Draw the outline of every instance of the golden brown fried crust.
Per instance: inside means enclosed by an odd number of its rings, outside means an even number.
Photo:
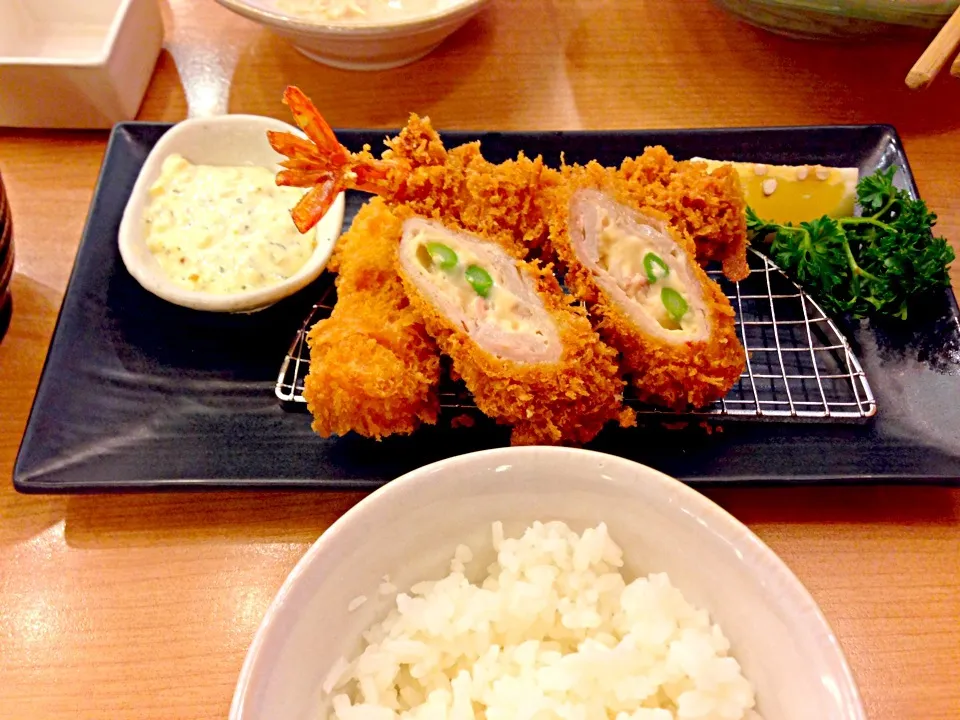
[[[442,165],[446,162],[448,153],[439,135],[432,126],[429,117],[421,117],[414,113],[410,114],[407,124],[396,137],[387,139],[385,143],[387,150],[383,155],[383,159],[402,159],[414,165],[429,166]]]
[[[579,188],[598,188],[609,194],[617,202],[636,208],[635,196],[627,182],[615,172],[595,165],[583,168],[569,166],[565,171],[565,183],[553,194],[557,209],[551,225],[551,244],[567,271],[565,283],[577,297],[589,303],[591,315],[595,318],[601,336],[622,352],[624,369],[629,375],[641,399],[679,411],[691,406],[701,407],[724,396],[737,381],[745,365],[744,351],[736,335],[733,309],[720,288],[694,260],[692,239],[679,230],[672,231],[678,243],[686,251],[690,266],[701,286],[711,328],[708,340],[699,342],[671,343],[642,333],[624,312],[602,290],[589,270],[580,263],[574,251],[569,232],[567,211],[572,194]],[[644,212],[668,221],[668,216],[644,207]]]
[[[541,156],[531,159],[520,153],[516,159],[497,164],[489,162],[482,156],[479,142],[472,142],[447,150],[427,118],[411,115],[410,121],[397,137],[386,141],[388,149],[382,159],[396,162],[404,171],[391,175],[381,192],[390,202],[401,203],[420,216],[440,221],[452,228],[460,229],[486,236],[498,235],[500,244],[517,257],[524,258],[543,244],[549,230],[541,201],[544,190],[553,187],[560,179],[559,172],[544,165]]]
[[[479,141],[447,150],[428,119],[413,115],[397,137],[386,141],[384,159],[398,161],[398,168],[384,185],[384,197],[407,204],[419,214],[483,235],[512,232],[519,244],[518,257],[539,253],[547,241],[550,210],[543,197],[563,181],[563,172],[544,166],[541,156],[531,160],[521,153],[517,159],[494,165],[482,157]],[[698,262],[720,261],[725,275],[732,280],[741,280],[749,274],[747,263],[746,205],[740,181],[732,167],[724,166],[709,174],[704,163],[675,160],[662,146],[652,146],[635,158],[625,158],[618,170],[636,204],[662,211],[669,216],[671,225],[694,240]],[[601,165],[593,163],[597,170],[606,171]]]
[[[412,304],[423,317],[428,331],[435,339],[443,352],[451,358],[455,375],[462,378],[480,410],[500,423],[512,425],[511,444],[583,444],[593,439],[607,422],[617,419],[623,427],[635,424],[635,413],[621,404],[624,382],[620,376],[616,352],[600,340],[582,309],[572,307],[564,296],[551,270],[520,261],[521,271],[534,283],[545,307],[556,322],[563,350],[560,360],[555,362],[523,363],[500,359],[479,347],[463,329],[439,312],[433,304],[421,294],[415,283],[399,269]]]
[[[550,254],[551,218],[557,214],[553,199],[569,179],[570,168],[557,171],[521,154],[514,160],[494,165],[483,158],[476,141],[447,151],[427,119],[413,115],[401,134],[387,142],[387,172],[376,189],[393,207],[378,206],[379,229],[366,228],[355,235],[365,242],[341,243],[333,262],[342,272],[338,285],[342,296],[375,292],[391,299],[397,308],[405,308],[389,278],[396,275],[396,267],[384,268],[384,257],[395,263],[395,247],[384,253],[383,237],[399,238],[399,221],[413,214],[443,222],[446,226],[490,237],[517,258]],[[481,350],[408,285],[416,318],[391,316],[390,323],[414,338],[420,317],[443,351],[454,359],[454,373],[464,378],[482,411],[502,422],[514,425],[514,443],[583,443],[594,437],[606,421],[616,418],[626,425],[636,421],[632,412],[621,406],[622,381],[618,375],[615,351],[600,341],[583,312],[570,308],[549,272],[528,266],[537,276],[541,294],[557,319],[566,353],[560,363],[524,365],[501,360]],[[354,312],[360,314],[361,334],[350,334],[346,310],[335,312],[343,332],[316,329],[314,342],[323,350],[352,358],[370,356],[376,367],[354,367],[346,361],[339,366],[364,382],[325,407],[334,408],[334,420],[316,420],[323,427],[349,427],[374,436],[412,430],[417,420],[435,422],[434,349],[422,338],[396,346],[380,332],[372,302],[357,302]],[[707,175],[701,167],[675,161],[661,148],[652,148],[638,158],[625,160],[618,173],[592,162],[587,172],[603,177],[617,175],[630,203],[662,209],[692,253],[695,239],[702,260],[723,259],[725,272],[735,278],[746,272],[742,192],[735,176]],[[648,378],[646,396],[668,406],[701,405],[722,394],[736,378],[743,356],[732,330],[732,311],[723,297],[707,289],[706,300],[714,305],[718,331],[703,348],[687,348],[686,354],[639,337],[608,308],[599,329],[623,350],[627,367]],[[417,388],[430,387],[431,401],[413,412]],[[396,406],[382,395],[386,387],[400,388],[406,395]],[[578,279],[575,268],[570,277],[579,293],[590,295],[589,277]],[[417,379],[411,386],[376,382],[390,376]],[[314,398],[330,390],[320,390],[319,375],[310,383]],[[345,273],[343,267],[356,255],[357,273]],[[408,346],[416,352],[402,359],[398,353]],[[426,374],[420,378],[410,370],[418,366]],[[350,384],[343,378],[334,378],[343,389]],[[596,308],[605,311],[601,298]]]
[[[378,439],[388,435],[412,433],[421,423],[436,423],[438,413],[439,351],[427,333],[419,315],[410,305],[394,266],[401,220],[377,197],[359,211],[350,229],[338,241],[332,265],[340,272],[337,279],[338,301],[330,317],[315,324],[307,334],[311,353],[310,371],[305,380],[304,396],[314,419],[313,428],[320,436],[343,435],[350,431]]]
[[[672,227],[690,236],[696,244],[697,259],[704,264],[713,260],[721,261],[724,273],[730,280],[741,280],[749,274],[746,257],[747,241],[745,213],[746,205],[740,180],[731,166],[725,166],[708,175],[704,163],[675,160],[662,146],[649,147],[638,157],[624,159],[619,172],[627,182],[627,189],[636,204],[659,210],[669,216]]]

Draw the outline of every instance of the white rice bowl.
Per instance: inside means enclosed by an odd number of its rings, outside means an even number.
[[[474,552],[464,544],[456,549],[447,577],[418,583],[395,597],[395,605],[386,618],[364,634],[365,650],[345,667],[338,664],[324,691],[331,697],[329,716],[338,720],[579,720],[610,717],[619,720],[741,720],[754,717],[754,690],[729,652],[730,643],[706,612],[692,606],[661,572],[627,582],[622,572],[623,554],[602,523],[578,535],[563,522],[535,523],[518,538],[503,538],[502,523],[492,524],[492,544],[498,559],[481,573],[467,571]],[[347,609],[358,609],[367,598],[359,596]]]
[[[658,472],[623,459],[585,450],[529,447],[494,450],[460,456],[421,468],[392,482],[365,498],[328,529],[295,567],[267,611],[242,667],[230,713],[231,720],[333,720],[482,717],[492,720],[556,718],[666,720],[670,717],[765,720],[866,720],[863,706],[838,642],[811,597],[784,564],[744,526],[696,491]],[[553,520],[565,523],[580,536],[576,539]]]

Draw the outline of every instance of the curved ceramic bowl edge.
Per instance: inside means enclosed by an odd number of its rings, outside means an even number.
[[[241,0],[216,0],[219,4],[240,15],[265,26],[294,45],[300,52],[319,62],[343,69],[365,71],[383,70],[408,64],[426,55],[483,9],[491,0],[464,0],[450,7],[427,14],[385,23],[324,23],[281,13],[264,7],[264,3]]]
[[[387,607],[374,591],[385,570],[402,590],[415,580],[438,576],[460,541],[475,547],[489,536],[489,520],[502,519],[514,533],[536,519],[562,519],[581,527],[604,519],[624,550],[628,573],[664,570],[691,601],[707,609],[728,635],[747,675],[756,684],[761,715],[787,720],[865,720],[865,715],[856,685],[834,634],[811,596],[779,558],[741,523],[703,496],[670,477],[627,460],[590,451],[534,447],[490,450],[452,458],[408,473],[365,498],[332,525],[297,563],[268,609],[244,661],[231,707],[230,720],[255,720],[282,716],[296,720],[314,717],[311,708],[319,709],[320,685],[337,658],[356,651],[358,633],[381,617]],[[351,599],[363,593],[372,598],[353,614],[346,611]]]
[[[278,170],[280,156],[270,147],[265,134],[267,130],[290,131],[302,136],[296,128],[276,119],[249,115],[225,115],[181,121],[165,133],[151,151],[144,163],[126,206],[119,229],[119,250],[124,264],[132,276],[147,290],[169,302],[198,310],[216,312],[249,312],[262,309],[302,289],[316,279],[323,271],[342,228],[345,204],[342,192],[317,227],[315,252],[296,274],[273,286],[238,293],[214,294],[183,289],[172,282],[164,273],[145,245],[142,220],[150,187],[156,179],[164,159],[177,151],[196,164],[233,165],[254,165]]]

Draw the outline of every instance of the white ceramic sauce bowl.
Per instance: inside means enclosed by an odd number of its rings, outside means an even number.
[[[360,649],[360,633],[385,616],[393,599],[377,593],[384,574],[403,592],[417,581],[445,577],[456,546],[463,542],[475,550],[475,568],[493,561],[491,522],[501,520],[506,535],[516,535],[535,520],[562,520],[578,531],[603,521],[624,552],[625,571],[629,576],[665,571],[689,601],[707,610],[732,642],[732,651],[756,689],[759,713],[767,720],[865,720],[865,711],[839,644],[811,596],[781,560],[741,523],[692,488],[645,466],[602,453],[564,448],[518,447],[467,454],[424,467],[393,481],[360,502],[329,528],[294,568],[266,613],[243,665],[230,713],[231,720],[313,720],[321,715],[322,683],[340,657],[353,658]],[[348,605],[361,594],[368,600],[349,613]]]
[[[345,204],[342,192],[316,227],[316,247],[313,254],[298,272],[282,282],[271,286],[237,293],[219,294],[184,289],[169,279],[145,243],[144,211],[149,201],[149,190],[159,175],[164,159],[177,152],[194,164],[225,166],[259,166],[278,171],[282,157],[271,148],[266,136],[268,130],[293,132],[302,136],[299,130],[279,120],[253,115],[225,115],[187,120],[173,126],[159,141],[147,157],[127,204],[119,229],[119,250],[126,269],[147,290],[172,303],[198,310],[221,312],[248,312],[262,309],[298,291],[316,279],[323,271],[342,228]]]
[[[48,128],[108,128],[117,122],[136,117],[160,51],[164,32],[158,1],[153,0],[0,0],[0,126]]]
[[[483,9],[490,0],[461,0],[451,6],[426,14],[389,22],[321,22],[281,13],[271,0],[217,0],[220,4],[236,13],[263,25],[291,43],[299,51],[313,60],[341,69],[370,71],[390,69],[411,63],[430,53],[445,39]]]

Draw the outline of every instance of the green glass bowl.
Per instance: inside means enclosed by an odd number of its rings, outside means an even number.
[[[794,37],[811,39],[826,38],[852,38],[894,33],[902,33],[906,28],[921,31],[932,31],[940,27],[960,4],[959,0],[716,0],[717,4],[746,21],[767,30]]]

